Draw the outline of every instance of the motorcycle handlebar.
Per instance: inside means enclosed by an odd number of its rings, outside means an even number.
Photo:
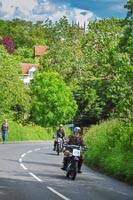
[[[85,146],[74,145],[70,145],[65,143],[64,142],[63,147],[66,147],[74,149],[74,148],[82,150],[87,150],[89,148]]]

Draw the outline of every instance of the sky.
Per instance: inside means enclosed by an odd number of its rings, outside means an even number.
[[[64,16],[66,16],[70,24],[71,22],[79,23],[81,27],[82,26],[83,26],[85,22],[86,26],[90,21],[97,19],[109,18],[113,17],[118,18],[125,18],[126,16],[127,11],[128,10],[124,9],[124,6],[127,2],[127,0],[0,0],[0,19],[5,20],[12,20],[16,18],[23,19],[21,20],[31,21],[34,23],[37,21],[43,21],[45,22],[47,18],[53,21],[53,24],[56,20],[57,21]]]

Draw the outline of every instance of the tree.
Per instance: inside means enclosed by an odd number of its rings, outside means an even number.
[[[17,58],[13,55],[8,54],[7,52],[1,44],[0,47],[0,61],[1,59],[0,66],[0,111],[1,116],[4,115],[8,114],[8,115],[12,113],[15,118],[20,119],[20,118],[23,119],[23,116],[26,111],[28,112],[28,111],[30,107],[29,100],[30,100],[29,93],[29,89],[25,86],[23,82],[20,78],[22,76],[22,72],[18,60],[17,62]]]
[[[133,75],[130,59],[129,53],[125,51],[120,53],[120,41],[123,35],[124,31],[124,27],[122,27],[122,20],[111,18],[113,19],[108,19],[94,22],[90,23],[88,28],[89,30],[88,34],[84,38],[82,48],[85,56],[85,60],[88,65],[88,70],[86,73],[87,75],[84,80],[84,84],[79,84],[84,88],[88,88],[88,94],[93,88],[96,97],[92,107],[89,106],[91,102],[88,98],[88,106],[85,100],[87,97],[82,100],[83,101],[82,105],[84,105],[84,110],[86,110],[86,115],[88,114],[89,118],[94,114],[96,119],[100,118],[101,119],[105,119],[111,117],[124,117],[124,114],[128,119],[132,119],[132,110],[128,107],[132,108],[131,99],[132,101],[132,73]],[[80,90],[83,91],[83,89]]]
[[[128,54],[122,55],[124,54],[117,53],[118,49],[118,45],[123,33],[122,24],[122,20],[113,18],[96,21],[91,22],[88,26],[88,33],[84,34],[77,25],[71,26],[63,19],[58,23],[54,26],[51,25],[51,29],[56,31],[52,33],[52,38],[54,38],[49,52],[41,57],[40,62],[43,67],[44,71],[57,71],[70,88],[73,93],[78,105],[78,111],[75,118],[76,121],[81,124],[88,123],[95,123],[102,119],[108,118],[112,112],[114,112],[114,109],[121,98],[120,91],[125,86],[117,87],[116,86],[121,84],[121,81],[118,85],[118,80],[119,79],[115,80],[114,76],[118,77],[119,72],[125,72],[121,69],[129,59]],[[116,108],[115,112],[119,112]]]
[[[21,62],[28,63],[35,63],[34,54],[34,48],[20,47],[16,49],[18,50],[15,51],[15,55],[20,56],[21,60]]]
[[[126,2],[128,3],[123,7],[125,8],[129,9],[128,10],[126,18],[128,20],[132,20],[133,22],[133,0],[130,0]],[[133,27],[132,26],[132,28],[133,28]]]
[[[77,80],[83,77],[85,72],[84,63],[82,63],[82,57],[83,59],[81,48],[81,40],[85,33],[81,31],[79,25],[75,24],[69,24],[67,19],[65,18],[67,17],[64,17],[54,24],[53,25],[51,21],[47,21],[46,25],[45,26],[47,29],[46,34],[47,32],[47,36],[49,43],[49,50],[45,55],[41,56],[40,63],[42,66],[44,71],[53,71],[58,72],[65,82],[71,87],[75,89],[75,87]]]
[[[9,27],[8,22],[0,19],[0,38],[2,38],[7,35],[9,35],[8,29]]]
[[[123,22],[124,33],[122,38],[121,39],[119,44],[119,48],[121,52],[127,52],[130,56],[130,60],[133,65],[133,1],[131,0],[126,2],[128,3],[123,7],[128,10],[127,13],[126,17]]]
[[[123,34],[122,20],[111,18],[113,19],[106,19],[104,20],[91,22],[88,27],[88,33],[83,37],[81,49],[82,55],[82,65],[79,66],[82,72],[82,79],[78,78],[77,87],[76,87],[78,95],[76,98],[78,106],[78,111],[76,117],[77,123],[86,124],[90,124],[95,123],[103,119],[106,119],[110,117],[118,117],[123,118],[126,114],[127,119],[131,119],[132,113],[132,109],[130,109],[128,105],[132,108],[131,99],[132,101],[132,68],[130,65],[130,56],[126,53],[119,52],[119,42]]]
[[[35,75],[33,82],[31,84],[31,88],[32,100],[31,105],[32,103],[32,117],[33,121],[40,125],[44,127],[55,126],[62,122],[63,123],[70,123],[73,118],[75,114],[77,107],[76,102],[75,102],[71,92],[65,83],[59,75],[59,74],[51,72],[44,72],[42,73],[36,72]]]
[[[5,36],[1,41],[0,39],[0,44],[3,44],[5,48],[8,52],[10,54],[14,54],[15,50],[15,45],[13,40],[12,37],[8,36]]]

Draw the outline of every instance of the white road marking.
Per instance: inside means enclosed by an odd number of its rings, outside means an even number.
[[[47,187],[48,189],[54,193],[59,196],[63,199],[66,200],[70,200],[70,199],[66,197],[52,188],[51,187]]]
[[[34,149],[34,151],[37,151],[41,149],[39,147],[38,149]]]
[[[22,158],[27,154],[25,153],[21,155]]]
[[[27,170],[27,168],[22,164],[20,164],[23,169]]]
[[[65,200],[70,200],[70,199],[66,197],[52,188],[53,187],[47,187],[47,189],[48,189],[52,192],[59,196],[60,197]],[[26,153],[22,154],[20,160],[19,158],[20,165],[24,170],[28,170],[24,165],[23,163],[22,165],[22,159],[25,155],[26,157],[26,154],[34,152],[33,151],[33,150],[30,150]],[[41,182],[43,182],[43,180],[39,178],[34,174],[30,172],[29,171],[29,175],[30,175],[38,181]],[[42,150],[40,149],[42,148],[37,148],[39,149],[34,149],[34,151]],[[43,149],[48,149],[48,147],[43,147]]]
[[[42,182],[44,182],[42,180],[32,173],[30,172],[29,174],[37,180],[37,181]]]
[[[27,153],[27,154],[32,152],[32,150],[29,150]]]

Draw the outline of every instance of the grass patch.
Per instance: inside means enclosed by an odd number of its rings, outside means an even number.
[[[9,131],[6,138],[6,141],[24,141],[41,140],[51,140],[52,138],[53,133],[53,129],[51,128],[48,129],[40,127],[40,126],[31,125],[23,126],[20,124],[16,124],[18,123],[10,121],[8,122],[9,124]],[[2,140],[1,138],[0,140]]]
[[[59,127],[52,129],[54,128],[43,128],[43,127],[32,124],[29,124],[25,126],[22,126],[22,125],[15,122],[9,121],[8,120],[9,126],[9,131],[6,138],[6,141],[28,141],[45,140],[52,140],[53,138],[53,134],[56,130]],[[69,128],[64,126],[64,128],[67,134],[71,133],[70,132]],[[2,139],[0,136],[0,141],[2,141]]]

